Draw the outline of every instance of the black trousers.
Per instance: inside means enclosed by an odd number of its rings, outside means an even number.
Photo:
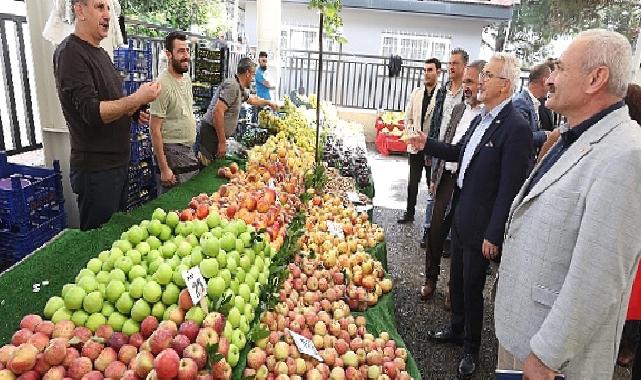
[[[440,267],[444,244],[451,226],[454,206],[453,204],[448,214],[448,207],[451,201],[457,176],[450,171],[444,170],[441,179],[435,194],[432,214],[431,225],[428,236],[426,255],[426,267],[425,271],[427,279],[437,282],[440,271]]]
[[[99,171],[92,171],[70,170],[70,180],[72,189],[78,196],[77,200],[79,209],[80,219],[80,229],[84,231],[97,228],[108,221],[114,213],[125,210],[126,204],[128,180],[128,165]]]
[[[409,172],[407,203],[406,210],[407,215],[415,216],[415,208],[417,200],[418,188],[422,175],[424,169],[428,188],[429,186],[431,174],[431,166],[425,166],[425,158],[421,151],[419,154],[409,154],[408,162],[410,171]]]
[[[462,242],[462,238],[457,230],[455,219],[452,229],[452,240],[450,277],[451,315],[451,328],[456,334],[464,333],[464,347],[465,353],[477,355],[481,344],[481,335],[483,323],[483,307],[484,303],[483,294],[486,278],[486,270],[490,262],[483,257],[481,249],[481,243],[470,245]]]

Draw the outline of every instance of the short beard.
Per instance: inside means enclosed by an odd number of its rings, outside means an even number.
[[[173,70],[177,73],[180,74],[184,74],[188,72],[189,70],[189,66],[186,67],[188,68],[184,68],[181,66],[181,62],[176,60],[172,58],[171,62]]]

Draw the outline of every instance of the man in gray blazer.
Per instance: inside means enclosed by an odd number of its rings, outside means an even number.
[[[496,335],[499,341],[499,369],[523,369],[525,379],[552,379],[555,373],[563,373],[568,380],[611,379],[633,278],[638,264],[641,244],[641,129],[631,118],[623,102],[631,72],[631,48],[627,39],[618,33],[602,30],[590,30],[580,34],[563,54],[548,81],[550,92],[546,105],[569,120],[561,137],[534,170],[513,202],[507,221],[495,308]]]

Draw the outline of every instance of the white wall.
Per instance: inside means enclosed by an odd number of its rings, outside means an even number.
[[[451,48],[461,47],[467,51],[473,59],[479,56],[482,27],[491,22],[481,20],[450,17],[445,17],[408,13],[344,8],[342,12],[343,20],[343,34],[349,42],[343,46],[343,52],[377,55],[381,54],[381,33],[385,31],[400,31],[413,33],[446,35],[452,38]],[[318,15],[315,10],[309,10],[305,4],[283,3],[281,20],[283,25],[308,26],[318,26]],[[257,40],[256,31],[256,1],[246,1],[245,23],[246,33],[249,45],[255,45]]]

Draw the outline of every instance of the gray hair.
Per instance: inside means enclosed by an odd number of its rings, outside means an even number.
[[[476,69],[478,73],[481,73],[486,63],[486,61],[481,59],[477,60],[475,60],[468,64],[467,67],[470,68]]]
[[[244,57],[239,60],[237,67],[236,73],[239,74],[243,74],[251,70],[256,68],[256,63],[251,60],[250,58]]]
[[[587,48],[583,57],[582,68],[586,73],[600,66],[606,66],[609,70],[609,77],[607,85],[607,91],[611,94],[621,98],[625,97],[631,78],[632,72],[631,68],[632,52],[631,46],[627,38],[619,33],[602,29],[592,29],[580,33],[576,39],[585,41]]]
[[[88,0],[71,0],[70,5],[71,3],[71,11],[74,18],[75,20],[75,6],[77,3],[81,3],[86,6],[87,4],[88,6]]]
[[[520,74],[519,60],[513,54],[509,53],[502,52],[498,52],[493,54],[490,60],[496,60],[502,62],[502,67],[500,73],[496,74],[510,81],[510,92],[513,92],[516,87],[519,80]]]

